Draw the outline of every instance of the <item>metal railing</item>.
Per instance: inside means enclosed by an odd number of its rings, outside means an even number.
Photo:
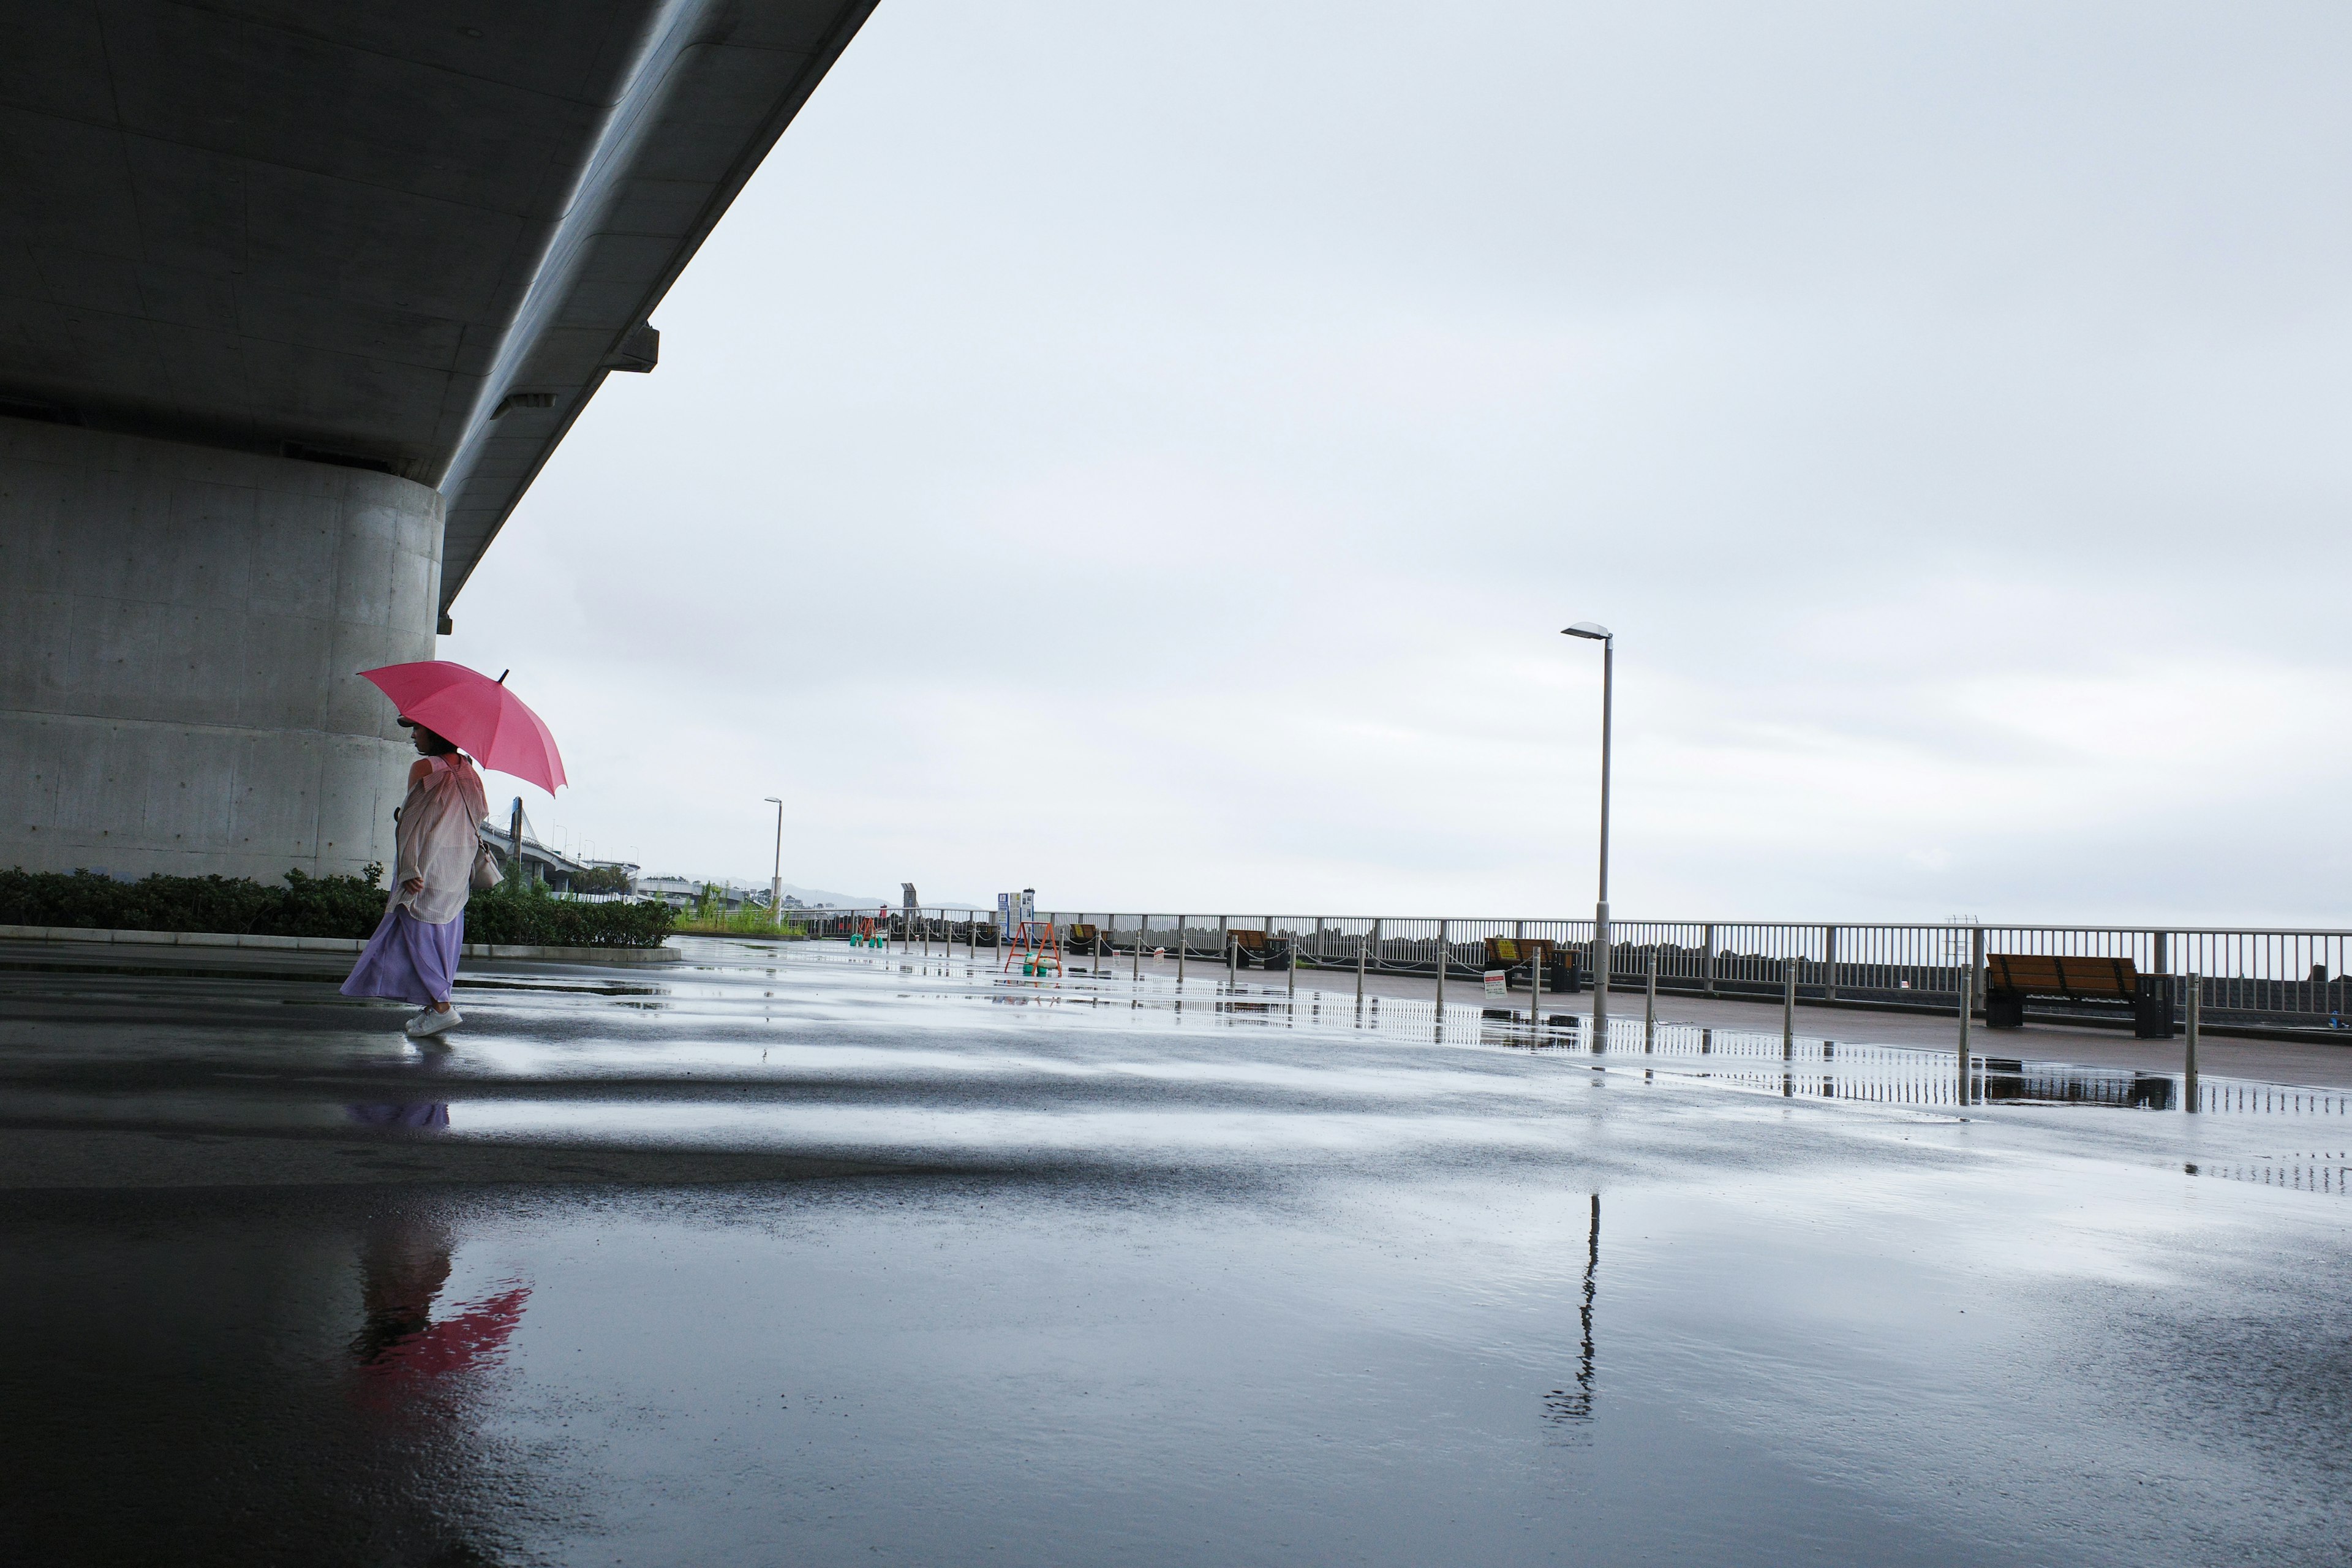
[[[2352,1036],[2352,931],[2077,925],[1850,923],[1613,920],[1607,969],[1612,991],[1643,989],[1654,961],[1661,993],[1779,1000],[1791,967],[1801,1001],[1945,1013],[1956,1010],[1966,975],[1981,1011],[1988,953],[2125,957],[2144,975],[2197,976],[2204,1026],[2278,1028]],[[1107,954],[1155,953],[1223,966],[1234,932],[1261,932],[1303,969],[1364,969],[1374,973],[1435,976],[1475,982],[1488,967],[1487,938],[1545,939],[1576,956],[1577,981],[1588,986],[1598,969],[1591,919],[1466,919],[1039,910],[1068,945],[1073,926],[1093,926]],[[894,911],[882,933],[890,941],[992,949],[1000,939],[993,915],[982,910]],[[814,936],[851,936],[870,912],[796,910],[791,916]],[[2040,999],[2027,1016],[2048,1023],[2113,1020],[2115,1013]],[[2176,1020],[2186,1013],[2187,986],[2169,984]]]

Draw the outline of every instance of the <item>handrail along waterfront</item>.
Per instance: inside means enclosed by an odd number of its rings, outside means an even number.
[[[2093,923],[1800,921],[1641,920],[1612,916],[1607,970],[1612,984],[1642,990],[1654,961],[1659,992],[1776,1002],[1792,973],[1801,1002],[1949,1013],[1958,1008],[1963,977],[1980,1014],[1988,953],[2123,957],[2143,973],[2171,975],[2175,1020],[2186,1020],[2186,975],[2197,974],[2201,1025],[2208,1030],[2258,1027],[2352,1038],[2352,930]],[[1154,949],[1223,966],[1233,931],[1259,931],[1288,941],[1301,968],[1434,977],[1443,956],[1446,978],[1475,982],[1483,973],[1486,937],[1545,938],[1576,953],[1586,984],[1600,972],[1591,919],[1347,917],[1253,913],[1214,915],[1039,910],[1040,921],[1097,926],[1105,952],[1128,955],[1131,968]],[[909,932],[903,911],[891,911],[890,936],[991,943],[992,912],[925,909]],[[814,936],[845,934],[867,910],[797,910],[792,918]],[[2107,1016],[2037,1000],[2028,1016],[2043,1022],[2105,1023]]]

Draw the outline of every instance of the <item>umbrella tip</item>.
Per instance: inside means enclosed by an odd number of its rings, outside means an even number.
[[[510,666],[508,669],[503,670],[497,683],[502,686],[510,671]]]

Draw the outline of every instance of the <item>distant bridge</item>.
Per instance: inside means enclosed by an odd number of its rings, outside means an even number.
[[[252,873],[352,868],[389,856],[388,816],[404,748],[359,668],[431,655],[434,637],[503,522],[608,373],[651,371],[659,354],[650,314],[869,13],[874,0],[505,0],[491,7],[336,0],[19,0],[0,13],[0,865]]]

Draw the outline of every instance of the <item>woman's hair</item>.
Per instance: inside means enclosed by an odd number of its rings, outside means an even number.
[[[417,738],[422,751],[428,755],[446,756],[458,752],[457,744],[426,727],[411,721],[410,724]]]

